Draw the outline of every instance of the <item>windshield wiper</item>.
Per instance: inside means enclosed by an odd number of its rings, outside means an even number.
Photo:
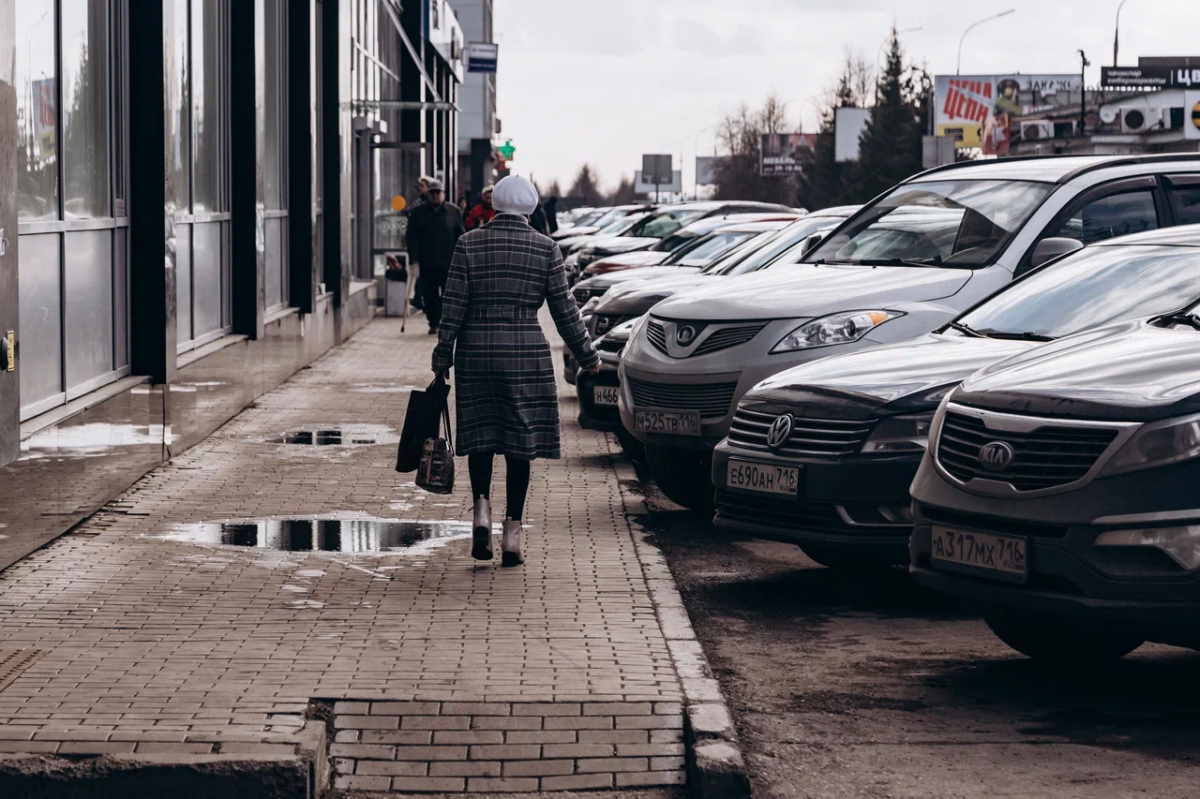
[[[1046,342],[1055,341],[1054,337],[1029,331],[1022,333],[1011,333],[989,330],[975,331],[980,335],[987,338],[1002,340],[1028,341],[1035,342]]]
[[[957,322],[952,322],[947,326],[962,333],[970,337],[981,338],[986,338],[981,332],[977,331],[965,324]]]
[[[1192,312],[1184,311],[1170,314],[1159,318],[1159,321],[1169,324],[1182,324],[1187,325],[1197,330],[1200,330],[1200,316]]]
[[[939,267],[943,265],[940,255],[931,259],[909,259],[901,258],[871,259],[857,263],[867,266],[905,266],[923,268]]]

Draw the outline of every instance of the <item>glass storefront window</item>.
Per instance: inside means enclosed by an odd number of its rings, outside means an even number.
[[[16,31],[15,85],[17,89],[18,142],[18,214],[22,221],[54,220],[59,218],[58,199],[58,128],[55,31],[56,23],[55,0],[23,0],[16,4]]]
[[[225,0],[191,0],[192,25],[191,36],[191,84],[193,115],[193,208],[195,212],[216,212],[228,210],[223,199],[226,150],[224,95],[227,50],[225,36]]]
[[[62,16],[61,29],[63,78],[62,85],[62,111],[64,190],[64,209],[65,219],[111,217],[110,206],[109,91],[108,0],[62,0]]]

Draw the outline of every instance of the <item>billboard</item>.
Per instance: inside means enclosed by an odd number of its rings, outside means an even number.
[[[678,170],[674,171],[669,181],[661,182],[657,184],[652,181],[648,181],[642,171],[638,169],[635,173],[635,185],[634,190],[636,194],[677,193],[682,192],[682,172]]]
[[[1138,66],[1140,67],[1101,67],[1101,86],[1105,89],[1139,89],[1146,90],[1176,88],[1200,88],[1200,67]]]
[[[801,133],[791,134],[774,133],[762,135],[760,150],[760,175],[767,177],[784,176],[798,174],[802,171],[803,151],[815,148],[817,135]]]
[[[498,45],[494,43],[475,42],[467,45],[466,51],[468,72],[477,73],[496,73],[498,64]]]
[[[718,172],[723,162],[727,160],[725,156],[698,156],[696,159],[696,183],[700,185],[715,185],[718,181]]]
[[[982,148],[985,154],[1002,155],[1008,153],[1013,128],[1021,118],[1034,118],[1077,101],[1082,88],[1081,75],[1029,75],[1014,74],[982,76],[937,76],[935,80],[936,104],[936,135],[953,137],[960,148]]]
[[[835,109],[835,161],[839,163],[858,161],[861,137],[870,119],[871,111],[868,109],[852,107],[843,107]]]
[[[673,175],[673,162],[671,154],[664,155],[646,154],[643,158],[643,166],[640,174],[644,175],[646,182],[651,185],[658,184],[665,185],[670,183]]]

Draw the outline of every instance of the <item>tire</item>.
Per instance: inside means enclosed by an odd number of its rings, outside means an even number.
[[[1016,617],[1005,614],[988,614],[983,618],[994,634],[1009,647],[1035,660],[1068,664],[1091,664],[1119,659],[1140,647],[1145,641],[1131,634],[1112,633],[1073,625],[1069,623]]]
[[[831,549],[826,548],[819,545],[799,545],[804,554],[819,565],[839,571],[876,572],[897,569],[897,565],[887,560],[876,557]]]
[[[639,441],[622,426],[616,432],[616,436],[623,451],[630,460],[636,463],[644,463],[646,460],[646,447],[643,443]]]
[[[715,506],[714,496],[715,492],[711,479],[712,453],[677,449],[645,444],[646,460],[651,475],[663,494],[673,502],[687,509],[700,512],[712,512]]]

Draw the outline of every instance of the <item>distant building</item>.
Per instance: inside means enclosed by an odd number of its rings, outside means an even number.
[[[1188,102],[1189,93],[1181,88],[1150,92],[1088,91],[1085,134],[1080,135],[1080,110],[1078,102],[1055,109],[1038,119],[1023,119],[1013,131],[1011,155],[1087,154],[1104,155],[1184,153],[1200,152],[1200,130],[1193,122],[1193,102]]]
[[[496,114],[497,74],[484,72],[468,72],[459,93],[459,131],[458,140],[460,188],[473,202],[483,187],[496,179],[496,156],[493,144],[494,137],[500,133],[500,123]],[[454,0],[466,43],[494,43],[493,18],[493,0]]]

